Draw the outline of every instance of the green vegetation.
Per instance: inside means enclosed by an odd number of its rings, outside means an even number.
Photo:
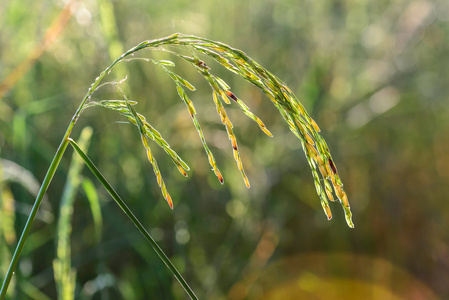
[[[69,137],[61,144],[67,155],[56,157],[59,167],[49,169],[52,179],[35,218],[7,293],[6,299],[105,299],[186,298],[185,291],[147,242],[158,243],[167,259],[201,299],[243,299],[303,297],[361,299],[361,295],[382,298],[447,298],[446,246],[448,175],[447,148],[448,123],[447,86],[448,8],[444,1],[419,0],[390,2],[355,1],[231,1],[222,2],[173,0],[159,3],[108,1],[89,2],[67,1],[66,7],[10,1],[0,4],[0,232],[0,281],[4,278],[37,193],[66,127],[90,81],[126,49],[144,40],[184,32],[155,51],[144,49],[123,59],[94,89]],[[145,240],[117,206],[100,182],[113,187],[141,223]],[[102,173],[94,174],[70,156],[73,146],[81,149]],[[345,206],[347,192],[358,230],[348,230],[342,216],[350,223],[349,206]],[[78,138],[85,127],[93,127],[89,147]],[[334,210],[339,204],[328,201],[342,199],[344,214]],[[328,214],[333,207],[333,220],[328,222],[321,212]],[[321,135],[325,138],[334,157],[330,157]],[[173,212],[161,199],[173,202]],[[305,114],[294,94],[298,97],[309,114]],[[339,174],[344,181],[345,192],[341,189]],[[262,65],[272,73],[259,72]]]
[[[335,192],[345,211],[348,226],[353,227],[348,200],[325,141],[319,133],[319,127],[309,116],[302,105],[283,82],[254,61],[243,52],[225,44],[189,35],[174,34],[165,38],[143,42],[124,53],[100,74],[92,84],[72,118],[40,189],[13,256],[0,292],[0,298],[4,298],[30,230],[44,196],[59,165],[69,142],[101,183],[134,224],[145,237],[162,260],[179,281],[191,298],[196,299],[195,295],[183,278],[164,253],[89,158],[70,137],[72,131],[82,112],[89,107],[98,106],[112,109],[124,115],[130,122],[138,127],[142,141],[162,192],[170,207],[173,208],[173,202],[147,140],[153,140],[169,155],[183,176],[187,176],[188,166],[170,147],[157,130],[146,121],[145,117],[134,110],[133,105],[119,86],[123,81],[102,83],[103,79],[120,63],[130,61],[129,57],[144,49],[167,51],[163,46],[169,45],[186,47],[191,50],[192,57],[172,51],[170,53],[178,56],[195,67],[208,82],[213,92],[213,99],[222,122],[226,126],[226,130],[233,149],[233,155],[246,186],[250,187],[249,181],[243,169],[232,124],[223,105],[235,101],[247,116],[254,120],[268,136],[272,136],[260,119],[252,113],[246,104],[234,94],[224,80],[212,74],[209,67],[195,54],[195,50],[212,58],[229,70],[239,75],[261,89],[275,105],[288,124],[291,130],[300,140],[312,171],[324,211],[329,219],[332,217],[327,199],[334,201],[329,181],[333,184]],[[81,162],[75,159],[68,173],[68,182],[62,198],[60,218],[58,226],[58,259],[54,262],[55,278],[58,284],[59,297],[65,299],[74,299],[75,273],[70,266],[70,245],[69,241],[71,230],[70,220],[74,194],[80,183],[79,177]],[[175,67],[174,63],[167,60],[155,60],[144,57],[132,59],[151,61],[162,68],[174,81],[179,95],[185,103],[206,151],[210,165],[221,183],[223,183],[223,177],[217,166],[215,158],[206,143],[203,132],[196,117],[194,105],[182,87],[184,86],[195,92],[195,87],[186,80],[166,68],[166,66]],[[106,85],[114,85],[118,87],[124,100],[91,100],[97,90]],[[318,167],[325,184],[321,186]],[[86,137],[82,137],[83,144],[87,143]]]

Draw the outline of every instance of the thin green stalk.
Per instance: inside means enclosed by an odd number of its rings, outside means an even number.
[[[13,255],[11,262],[3,282],[0,292],[0,300],[5,298],[8,287],[13,275],[28,235],[44,196],[49,186],[58,167],[69,142],[69,137],[85,103],[104,76],[105,76],[104,71],[96,80],[84,97],[79,107],[72,118],[61,142],[50,165],[40,189],[32,208]],[[108,68],[112,68],[116,62],[115,62]]]
[[[69,142],[69,136],[83,108],[84,104],[93,92],[95,88],[107,73],[103,72],[96,80],[86,94],[75,114],[70,122],[62,140],[52,161],[42,184],[26,223],[21,235],[2,285],[0,292],[0,300],[5,298],[8,287],[13,275],[28,235],[44,196],[51,182],[60,162]],[[116,61],[108,68],[112,68],[117,63]]]
[[[198,299],[194,293],[185,280],[163,251],[157,244],[148,232],[143,226],[140,222],[131,211],[125,203],[90,159],[81,149],[73,139],[69,138],[70,143],[96,177],[132,222],[136,226],[143,236],[144,236],[160,258],[170,270],[175,277],[179,282],[188,294],[191,299]]]
[[[5,298],[6,292],[13,275],[26,240],[40,205],[43,199],[43,197],[58,167],[65,150],[69,142],[68,138],[69,132],[67,131],[65,136],[61,143],[49,168],[42,184],[35,202],[30,213],[27,221],[18,243],[18,244],[14,253],[9,267],[3,282],[0,292],[0,299],[2,300]]]
[[[70,167],[68,172],[67,179],[61,199],[59,216],[57,228],[58,228],[57,237],[57,256],[53,263],[54,274],[58,295],[58,299],[63,300],[73,300],[75,297],[76,270],[71,267],[71,260],[70,237],[72,230],[71,220],[73,212],[73,205],[77,191],[82,182],[81,173],[84,165],[82,159],[74,153]],[[92,127],[85,127],[82,131],[80,137],[80,144],[82,148],[87,149],[92,135]]]

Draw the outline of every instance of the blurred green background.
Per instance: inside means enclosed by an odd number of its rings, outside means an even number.
[[[34,198],[33,189],[42,180],[73,113],[95,77],[120,54],[141,41],[180,32],[218,40],[242,50],[287,83],[322,129],[346,189],[354,216],[355,229],[348,229],[340,205],[332,202],[333,220],[327,221],[316,194],[311,173],[299,143],[268,99],[258,89],[209,61],[213,71],[227,81],[233,89],[265,123],[275,138],[269,139],[237,107],[229,107],[244,164],[252,186],[246,189],[233,160],[231,147],[212,102],[210,90],[197,73],[176,59],[177,71],[198,88],[189,94],[197,109],[200,122],[226,181],[222,187],[215,178],[184,104],[178,98],[173,84],[164,72],[145,62],[131,62],[112,74],[110,79],[121,79],[127,74],[130,99],[139,101],[137,107],[190,166],[189,178],[183,178],[162,150],[153,148],[175,206],[172,212],[161,195],[136,129],[115,112],[97,108],[88,109],[81,117],[71,137],[77,138],[82,128],[90,125],[94,130],[88,153],[185,277],[200,299],[449,299],[449,73],[449,2],[445,0],[370,1],[366,0],[250,0],[76,1],[69,7],[62,1],[3,0],[0,4],[0,125],[1,189],[0,280],[4,274]],[[80,189],[75,198],[71,237],[72,265],[77,270],[76,299],[186,299],[185,293],[143,238],[86,169],[82,174],[96,184],[103,218],[102,241],[95,240],[95,227],[86,193]],[[9,295],[10,299],[57,299],[52,263],[55,257],[58,211],[72,152],[69,148],[48,192],[23,253]],[[116,97],[106,89],[96,94],[97,99]],[[21,170],[16,181],[5,175]]]

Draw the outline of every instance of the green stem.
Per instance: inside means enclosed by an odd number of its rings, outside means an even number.
[[[0,299],[4,300],[6,292],[13,275],[28,235],[44,195],[58,167],[65,150],[69,142],[68,137],[70,133],[68,129],[52,161],[42,184],[25,226],[20,237],[19,241],[17,245],[14,253],[9,267],[5,277],[0,292]],[[69,126],[70,130],[73,126]]]
[[[133,223],[147,240],[156,253],[169,269],[185,290],[191,299],[198,299],[183,277],[158,245],[136,217],[135,216],[102,174],[94,164],[89,158],[81,149],[76,143],[75,141],[69,138],[70,143],[86,164],[93,173],[112,197]]]
[[[13,275],[28,235],[44,196],[51,182],[69,142],[69,137],[77,120],[83,109],[84,105],[106,74],[111,69],[117,64],[119,60],[116,60],[103,72],[96,79],[84,97],[68,126],[63,138],[51,163],[40,189],[21,235],[2,285],[0,292],[0,300],[5,298],[8,287]]]

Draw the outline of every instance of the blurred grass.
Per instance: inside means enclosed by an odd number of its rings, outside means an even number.
[[[53,262],[53,267],[55,280],[57,287],[58,299],[67,300],[75,299],[76,277],[76,270],[71,267],[71,240],[72,226],[71,222],[73,214],[74,200],[83,180],[82,181],[81,173],[84,165],[82,159],[74,152],[67,176],[67,180],[61,198],[57,228],[58,235],[56,240],[57,246],[57,255]],[[79,143],[81,148],[86,152],[89,146],[92,134],[92,128],[86,126],[81,133]],[[93,214],[97,216],[98,220],[99,206],[98,202],[90,201]],[[96,239],[99,243],[101,234],[96,228]],[[92,196],[88,198],[93,199]]]
[[[351,202],[357,229],[349,232],[338,213],[330,223],[326,221],[318,204],[308,168],[295,139],[281,123],[273,108],[257,90],[223,71],[222,76],[264,121],[275,137],[267,140],[238,110],[228,112],[235,125],[240,150],[252,188],[246,191],[232,162],[232,155],[214,112],[209,93],[198,76],[186,69],[186,78],[195,78],[198,119],[228,183],[221,187],[211,173],[196,133],[187,121],[189,117],[165,73],[147,65],[129,64],[130,99],[141,99],[139,107],[170,144],[191,166],[193,173],[189,179],[181,178],[161,152],[154,151],[172,195],[178,204],[172,214],[160,198],[159,191],[143,152],[125,149],[140,149],[135,137],[119,140],[116,136],[135,136],[134,128],[116,124],[120,119],[112,112],[87,110],[78,127],[88,124],[95,129],[90,154],[121,194],[126,196],[137,215],[159,234],[159,242],[184,270],[188,281],[201,298],[226,298],[233,286],[251,274],[261,273],[272,263],[307,253],[325,253],[330,261],[333,253],[345,253],[351,257],[369,256],[360,264],[373,271],[379,258],[405,271],[395,278],[414,278],[412,286],[422,290],[430,289],[440,300],[449,297],[448,200],[449,182],[448,59],[449,8],[445,0],[355,1],[189,1],[171,0],[152,3],[141,1],[112,1],[117,31],[115,39],[127,48],[145,39],[157,38],[176,32],[199,35],[225,42],[243,50],[288,84],[320,126],[332,152]],[[35,64],[0,101],[0,156],[15,161],[41,180],[73,111],[95,74],[111,61],[109,53],[110,42],[102,29],[100,2],[80,2],[66,28]],[[84,212],[73,216],[72,262],[77,271],[77,286],[81,299],[96,299],[104,291],[112,298],[141,299],[149,295],[171,299],[182,293],[151,252],[147,252],[139,236],[129,235],[133,230],[99,189],[104,220],[103,253],[99,255],[88,201],[76,201],[75,210]],[[0,83],[21,63],[38,43],[63,7],[59,2],[6,0],[0,6]],[[29,282],[51,298],[57,298],[50,265],[54,255],[55,224],[37,222],[33,230],[26,257],[15,278],[20,282]],[[56,214],[68,164],[67,158],[48,192],[52,214]],[[356,264],[347,262],[348,271],[338,268],[327,268],[317,275],[319,279],[335,278],[339,287]],[[32,198],[15,183],[8,187],[18,203],[31,204]],[[33,113],[25,108],[46,99],[53,105],[44,113]],[[26,217],[15,208],[15,230],[23,228]],[[102,261],[110,276],[97,277],[98,260]],[[271,240],[272,255],[267,258],[259,246]],[[13,299],[28,299],[18,284]],[[396,279],[391,278],[386,289],[391,292]],[[263,240],[268,229],[274,238]],[[167,118],[172,120],[172,127],[165,126]],[[289,283],[278,282],[279,289]],[[305,269],[303,261],[296,269]]]

